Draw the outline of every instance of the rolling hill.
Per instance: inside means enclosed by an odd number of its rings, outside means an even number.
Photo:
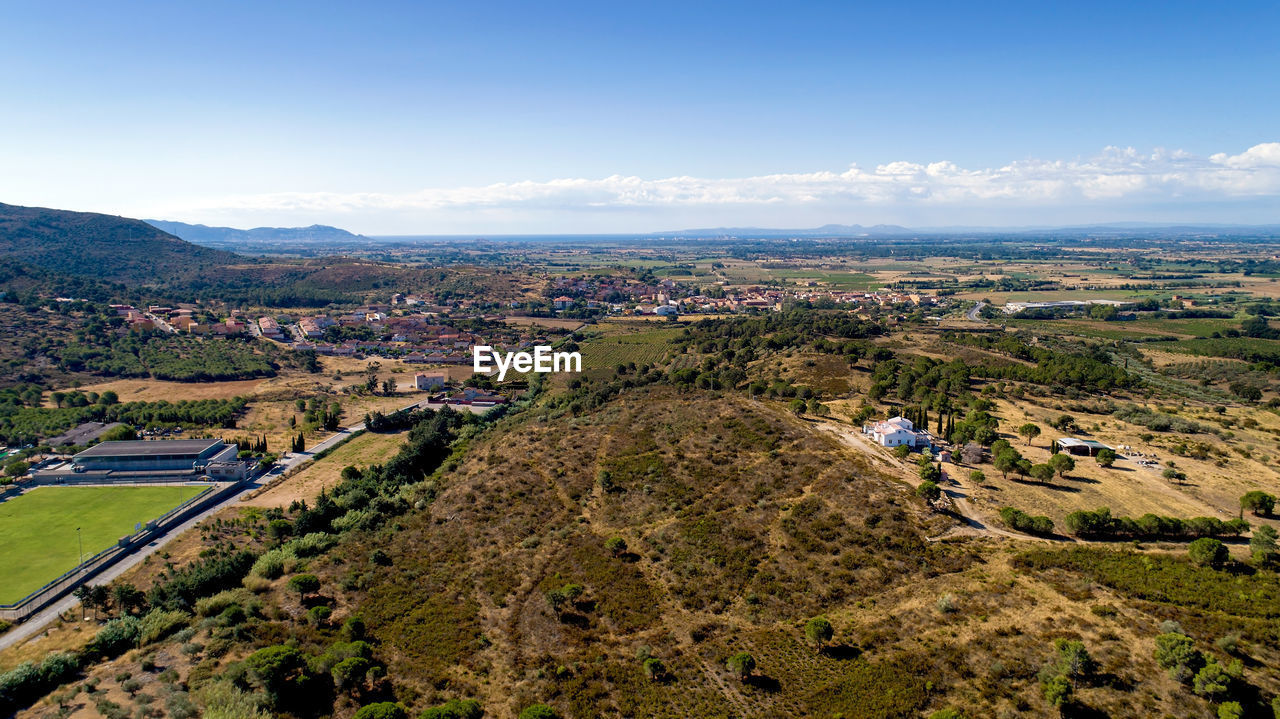
[[[211,268],[238,261],[236,254],[192,244],[139,220],[101,214],[0,204],[0,257],[71,275],[89,276],[129,284],[162,284],[194,275]]]
[[[182,239],[205,246],[230,249],[246,243],[317,243],[359,240],[364,237],[340,228],[318,224],[305,227],[259,227],[250,229],[210,226],[162,220],[146,220],[147,223]]]

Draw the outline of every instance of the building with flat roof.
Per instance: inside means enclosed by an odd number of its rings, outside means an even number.
[[[179,440],[102,442],[73,456],[72,461],[79,471],[98,470],[190,470],[213,461],[221,461],[228,452],[232,460],[238,452],[234,445],[228,445],[219,439],[185,439]]]
[[[184,440],[122,441],[102,442],[73,456],[70,461],[32,474],[34,484],[157,482],[181,482],[211,478],[221,481],[239,481],[247,475],[247,466],[238,459],[238,447],[218,439],[182,439]]]
[[[1083,440],[1075,438],[1067,437],[1065,438],[1060,438],[1055,441],[1053,449],[1069,454],[1081,456],[1095,456],[1103,449],[1114,450],[1109,446],[1094,440]]]

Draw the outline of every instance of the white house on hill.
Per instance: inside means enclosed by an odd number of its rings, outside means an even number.
[[[913,423],[903,417],[899,416],[885,421],[879,422],[872,426],[869,433],[876,442],[886,447],[893,447],[904,445],[915,447],[917,443],[918,433],[914,430]]]

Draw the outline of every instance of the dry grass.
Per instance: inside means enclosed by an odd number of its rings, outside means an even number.
[[[260,495],[242,502],[240,506],[253,507],[286,507],[296,500],[312,501],[324,488],[330,488],[340,481],[341,470],[347,466],[367,467],[372,464],[385,462],[398,451],[404,440],[404,433],[380,434],[366,432],[348,441],[323,458],[311,464]]]

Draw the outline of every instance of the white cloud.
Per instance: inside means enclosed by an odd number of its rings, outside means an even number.
[[[996,211],[1017,207],[1076,207],[1107,203],[1146,207],[1167,203],[1208,203],[1280,197],[1280,143],[1262,143],[1234,155],[1219,153],[1206,158],[1161,148],[1145,154],[1131,148],[1108,147],[1093,158],[1069,160],[1019,160],[994,168],[966,169],[944,160],[921,164],[902,160],[864,169],[854,165],[842,172],[789,173],[735,178],[705,178],[682,176],[654,179],[617,175],[596,179],[578,178],[500,183],[485,186],[429,189],[408,193],[278,193],[228,197],[168,211],[166,216],[207,217],[319,217],[340,221],[345,216],[369,217],[387,213],[419,217],[500,214],[507,218],[618,212],[688,217],[693,210],[707,210],[706,217],[752,209],[820,207],[833,212],[879,210],[884,214],[986,208]]]

